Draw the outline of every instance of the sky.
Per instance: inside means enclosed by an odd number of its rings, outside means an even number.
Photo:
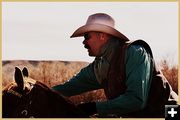
[[[115,21],[115,28],[125,35],[131,40],[144,39],[151,47],[155,58],[158,62],[163,59],[167,59],[169,61],[174,64],[178,64],[178,2],[2,2],[2,60],[53,60],[76,61],[81,61],[92,62],[94,59],[94,57],[89,57],[87,51],[84,47],[82,43],[84,37],[70,38],[70,37],[75,30],[86,23],[88,16],[95,13],[106,13],[113,17]]]

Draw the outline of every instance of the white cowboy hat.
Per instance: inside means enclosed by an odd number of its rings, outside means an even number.
[[[79,37],[84,35],[86,33],[92,31],[94,31],[106,33],[116,37],[120,38],[125,41],[126,41],[130,40],[124,35],[120,32],[114,28],[115,21],[114,21],[112,17],[104,13],[95,13],[97,14],[90,15],[87,20],[86,24],[80,27],[70,36],[71,38],[75,37]]]

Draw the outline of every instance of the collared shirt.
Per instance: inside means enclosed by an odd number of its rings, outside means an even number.
[[[121,115],[142,109],[146,104],[147,99],[149,90],[150,89],[151,75],[150,69],[151,67],[150,56],[142,46],[138,45],[132,45],[128,47],[125,57],[126,65],[126,77],[125,81],[127,88],[126,92],[123,94],[114,99],[101,102],[96,102],[97,111],[99,115],[114,114]],[[77,75],[72,78],[67,82],[61,85],[58,85],[52,88],[54,89],[61,92],[63,95],[67,96],[71,96],[79,94],[85,92],[102,88],[102,87],[99,80],[98,82],[98,78],[94,71],[94,67],[92,63],[90,63],[87,67],[83,68]],[[105,62],[108,62],[108,58],[107,61]]]

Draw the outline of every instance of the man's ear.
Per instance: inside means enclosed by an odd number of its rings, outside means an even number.
[[[100,40],[104,41],[105,43],[109,38],[110,36],[108,34],[104,33],[99,33],[99,36]]]

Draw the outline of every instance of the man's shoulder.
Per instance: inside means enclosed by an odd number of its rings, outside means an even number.
[[[150,47],[147,42],[143,41],[145,40],[137,39],[139,40],[129,41],[125,42],[125,44],[129,46],[130,45],[136,45],[149,46]]]
[[[139,40],[132,41],[128,41],[125,43],[125,47],[126,45],[130,51],[131,48],[132,50],[135,49],[144,48],[151,56],[152,58],[153,56],[151,48],[148,43],[143,40],[139,39]]]

